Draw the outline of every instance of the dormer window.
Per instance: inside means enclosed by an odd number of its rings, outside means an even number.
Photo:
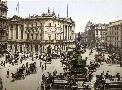
[[[33,27],[33,24],[31,24],[31,27]]]
[[[49,23],[50,28],[51,27],[51,23]]]
[[[37,22],[35,22],[35,23],[37,27]]]
[[[40,23],[40,26],[42,26],[42,23]]]

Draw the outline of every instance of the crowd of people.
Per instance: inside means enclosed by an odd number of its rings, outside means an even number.
[[[75,48],[71,50],[73,51],[61,52],[60,55],[59,55],[55,53],[49,54],[50,53],[46,53],[43,55],[38,55],[37,53],[36,57],[30,52],[31,53],[23,54],[23,52],[20,56],[20,53],[17,52],[12,55],[10,54],[6,54],[5,56],[5,60],[0,63],[1,66],[6,67],[6,64],[9,64],[13,66],[16,65],[22,64],[22,66],[18,68],[17,69],[15,73],[12,72],[8,69],[6,73],[7,74],[7,78],[9,78],[11,74],[13,80],[11,81],[15,81],[17,79],[24,79],[25,77],[26,76],[37,72],[37,68],[35,58],[40,60],[39,67],[40,68],[42,69],[42,72],[47,69],[47,62],[51,62],[52,60],[52,58],[57,57],[61,59],[62,66],[64,71],[64,73],[60,73],[58,76],[56,69],[52,74],[50,73],[49,72],[47,77],[45,74],[42,74],[42,82],[47,85],[47,88],[51,88],[51,86],[55,79],[62,80],[67,80],[70,86],[75,85],[76,85],[76,77],[72,74],[70,73],[72,68],[72,60],[73,62],[74,58],[78,58],[77,56],[73,56],[76,55],[73,53],[77,53],[79,47],[82,48],[79,46],[78,48],[78,46]],[[97,52],[99,53],[94,56],[94,61],[90,61],[90,65],[84,67],[88,67],[89,68],[85,71],[86,73],[84,78],[84,82],[83,86],[86,88],[88,88],[88,86],[85,86],[85,83],[91,81],[93,77],[93,72],[95,72],[97,68],[99,68],[101,64],[101,62],[105,62],[108,63],[109,61],[113,63],[115,63],[115,61],[119,61],[121,59],[117,57],[118,56],[114,54],[110,55],[106,60],[103,52]],[[105,75],[104,72],[100,74],[102,75],[96,76],[97,78],[95,85],[99,86],[99,83],[104,83],[105,78],[106,79],[110,79],[111,81],[113,76],[109,74],[109,72],[108,71]],[[82,54],[86,52],[86,48],[83,47],[80,51],[80,54]],[[120,74],[118,73],[114,76],[116,77],[119,82],[120,80]],[[91,55],[93,53],[93,49],[91,49],[89,55]],[[26,60],[29,59],[29,61],[31,57],[32,62],[30,63]],[[24,61],[26,61],[26,64],[23,64]],[[41,87],[44,88],[43,84]],[[87,56],[85,60],[87,61]],[[43,65],[42,62],[45,62]],[[82,61],[82,57],[81,55],[81,59]],[[0,80],[1,82],[1,78]]]

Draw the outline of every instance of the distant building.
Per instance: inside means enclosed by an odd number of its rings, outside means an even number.
[[[88,45],[89,47],[92,42],[95,42],[95,28],[93,23],[89,21],[86,25],[85,30],[86,38],[85,42],[86,41]]]
[[[7,47],[6,48],[7,44],[7,17],[6,19],[7,15],[7,8],[8,10],[7,5],[7,1],[2,1],[0,0],[0,53],[4,53],[2,52],[6,51]]]
[[[104,45],[105,41],[105,35],[107,30],[108,24],[104,24],[98,23],[100,24],[95,24],[89,21],[86,26],[85,29],[86,38],[86,42],[90,45],[91,43],[95,44],[94,43],[98,44],[102,44],[103,43]]]
[[[81,44],[85,46],[86,44],[86,32],[81,32]]]
[[[95,24],[95,42],[97,47],[105,46],[106,45],[105,40],[105,38],[107,30],[108,24],[104,24],[98,23],[100,24]]]
[[[109,23],[106,35],[106,40],[107,46],[110,46],[111,45],[115,47],[122,48],[122,20],[117,20],[119,21],[111,22]]]

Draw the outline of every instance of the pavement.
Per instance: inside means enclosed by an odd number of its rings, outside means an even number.
[[[32,59],[30,58],[28,59],[21,64],[16,65],[14,66],[7,64],[5,68],[3,67],[1,67],[0,72],[0,76],[2,79],[4,88],[3,90],[6,88],[6,90],[37,90],[37,89],[40,85],[41,80],[42,82],[42,74],[43,74],[47,75],[47,71],[48,72],[52,73],[54,70],[57,70],[57,73],[63,73],[63,68],[61,63],[59,59],[53,59],[51,64],[47,64],[47,69],[43,71],[42,70],[40,66],[39,67],[40,61],[40,60],[35,59],[34,61],[30,60]],[[16,80],[13,82],[11,82],[12,78],[11,77],[7,78],[6,75],[7,70],[9,69],[10,71],[10,73],[12,73],[16,72],[18,67],[22,66],[22,64],[25,64],[27,62],[31,63],[33,62],[36,61],[37,65],[37,73],[28,75],[24,78],[26,79]],[[44,65],[44,63],[46,62],[42,62],[43,67]]]
[[[91,90],[94,90],[93,86],[94,88],[94,83],[96,80],[96,75],[99,75],[104,71],[105,74],[108,70],[109,72],[109,74],[114,75],[116,75],[116,73],[120,73],[120,74],[122,78],[122,66],[121,68],[119,64],[108,64],[104,62],[103,61],[99,68],[97,68],[96,72],[93,73],[93,78],[90,83],[90,87],[93,89]],[[87,57],[88,58],[87,63],[87,65],[89,65],[91,60],[95,60],[94,59],[95,54],[97,54],[99,53],[95,50],[92,51],[94,52],[90,55],[89,56],[90,50],[88,49],[86,49],[86,51],[83,55],[82,53],[82,58],[85,59]],[[82,82],[79,82],[78,85],[80,88],[82,86]],[[105,55],[105,59],[108,58],[108,54],[103,54]]]
[[[29,58],[25,61],[22,62],[24,63],[20,64],[14,66],[7,64],[5,68],[4,67],[0,67],[0,76],[2,79],[4,88],[6,88],[6,90],[37,90],[37,89],[40,85],[41,80],[42,82],[42,74],[43,74],[47,75],[47,71],[48,72],[52,73],[54,70],[57,70],[58,73],[62,73],[64,72],[63,69],[62,65],[60,61],[60,59],[53,59],[51,64],[47,64],[47,69],[43,71],[42,70],[40,66],[39,68],[40,61],[38,59],[34,59],[35,62],[36,60],[37,66],[37,73],[35,74],[33,74],[26,76],[24,80],[17,80],[13,82],[11,82],[12,78],[11,77],[7,78],[6,77],[6,72],[9,68],[10,72],[11,73],[12,73],[16,72],[17,68],[21,66],[22,66],[22,64],[24,64],[28,61],[30,63],[34,62],[30,59],[32,58]],[[95,83],[96,77],[94,76],[98,75],[102,74],[100,73],[104,71],[106,73],[109,69],[110,74],[114,75],[119,72],[122,78],[122,66],[121,68],[119,64],[110,64],[102,63],[102,64],[98,69],[97,67],[97,71],[93,73],[93,78],[90,85],[92,88],[92,90],[94,90],[93,87],[94,81]],[[97,53],[94,49],[93,52],[91,55],[89,55],[90,51],[88,48],[84,54],[82,54],[82,58],[85,59],[87,57],[88,57],[87,64],[88,66],[91,60],[94,60],[94,55],[98,53],[98,51]],[[82,83],[80,82],[78,82],[78,86],[81,87],[82,85]],[[108,54],[105,54],[105,58],[109,57],[108,56]],[[42,62],[43,66],[45,62]],[[5,58],[0,58],[1,60]]]

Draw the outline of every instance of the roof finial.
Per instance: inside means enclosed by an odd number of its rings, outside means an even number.
[[[68,2],[67,4],[67,19],[68,17]]]
[[[29,20],[31,17],[29,13],[29,15]]]
[[[50,13],[49,6],[48,8],[48,13]]]
[[[60,17],[59,13],[58,15],[58,19]]]
[[[53,15],[55,13],[54,10],[54,6],[53,9],[53,13],[52,11]]]

